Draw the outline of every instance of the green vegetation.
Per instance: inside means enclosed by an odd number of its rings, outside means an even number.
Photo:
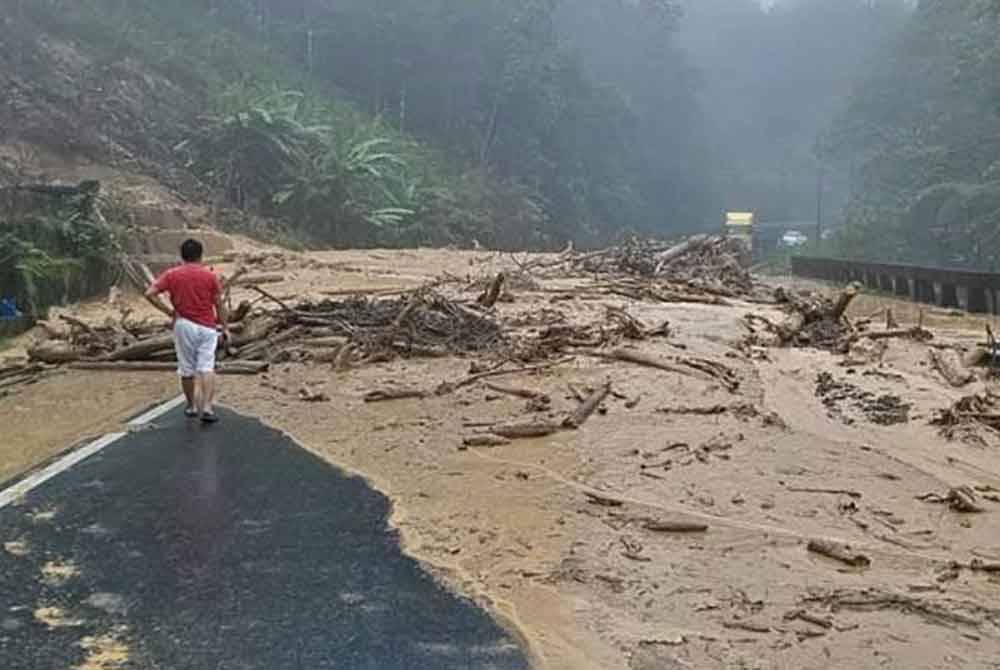
[[[108,285],[116,270],[117,247],[112,228],[101,218],[95,202],[95,194],[84,192],[69,196],[43,196],[38,198],[42,203],[24,216],[0,224],[0,286],[4,287],[6,297],[13,297],[21,310],[40,317],[50,305],[91,295]]]
[[[858,160],[855,194],[847,210],[848,226],[839,240],[842,254],[858,257],[963,266],[994,270],[1000,269],[1000,231],[1000,88],[1000,3],[995,0],[924,0],[896,43],[857,90],[827,141],[829,151]]]
[[[98,125],[75,132],[74,145],[119,161],[123,154],[158,173],[165,165],[186,166],[234,207],[281,220],[306,239],[327,245],[453,243],[473,240],[502,247],[561,246],[568,238],[589,245],[631,230],[666,233],[696,228],[717,217],[708,213],[699,112],[694,98],[695,78],[673,40],[678,16],[672,0],[653,0],[617,5],[587,0],[571,22],[554,0],[443,0],[433,3],[306,0],[176,0],[172,2],[100,0],[43,0],[19,3],[15,18],[0,27],[9,37],[0,48],[16,84],[41,83],[47,102],[78,110],[80,99],[89,100],[88,119]],[[616,49],[593,50],[586,43],[612,26],[624,40]]]

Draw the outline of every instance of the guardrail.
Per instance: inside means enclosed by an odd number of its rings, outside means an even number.
[[[997,314],[1000,307],[1000,274],[980,271],[927,267],[911,265],[868,262],[816,257],[797,256],[792,258],[792,273],[799,277],[846,283],[859,282],[871,289],[907,298],[913,301],[949,308],[960,308],[972,313]]]

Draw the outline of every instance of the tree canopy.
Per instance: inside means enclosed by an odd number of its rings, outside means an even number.
[[[829,152],[842,156],[855,156],[859,163],[854,196],[849,206],[844,252],[854,255],[996,269],[1000,261],[997,251],[997,221],[1000,216],[1000,73],[1000,4],[995,0],[923,0],[903,33],[853,93],[847,110],[833,127],[827,142]]]

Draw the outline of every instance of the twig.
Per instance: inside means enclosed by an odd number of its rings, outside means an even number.
[[[797,487],[786,486],[786,490],[790,492],[805,493],[834,494],[832,495],[846,495],[855,499],[859,499],[863,497],[863,493],[853,490],[821,488]]]
[[[539,365],[508,369],[502,369],[483,372],[470,375],[463,379],[456,382],[442,382],[437,388],[435,392],[438,395],[446,395],[466,386],[473,384],[482,379],[486,378],[520,373],[537,372],[551,368],[572,361],[574,357],[569,357],[560,360]]]
[[[611,392],[611,383],[609,381],[594,391],[583,401],[578,409],[570,416],[565,419],[562,425],[566,428],[575,429],[581,427]]]
[[[856,552],[848,545],[826,540],[812,540],[808,542],[807,549],[810,551],[844,563],[853,567],[865,567],[869,566],[871,562],[869,558],[863,554]]]

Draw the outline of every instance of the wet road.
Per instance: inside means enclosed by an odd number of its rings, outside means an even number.
[[[0,510],[0,667],[6,670],[125,669],[201,670],[370,669],[374,670],[521,669],[529,666],[518,646],[483,610],[443,590],[417,563],[401,554],[397,537],[387,528],[388,501],[357,478],[349,477],[254,420],[223,412],[223,423],[207,428],[184,419],[175,409],[144,430],[132,433],[31,491],[23,499]]]

